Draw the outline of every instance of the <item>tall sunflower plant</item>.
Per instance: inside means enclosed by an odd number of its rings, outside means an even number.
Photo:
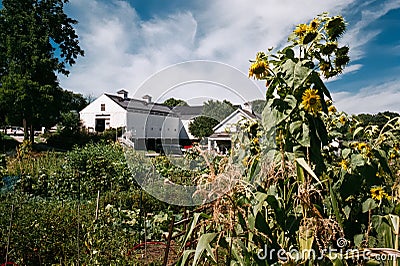
[[[347,237],[349,247],[365,248],[370,247],[396,247],[393,232],[396,228],[392,214],[399,214],[400,207],[397,203],[398,171],[397,160],[399,136],[399,118],[392,119],[381,130],[373,125],[363,128],[357,119],[337,110],[332,103],[332,98],[323,81],[341,74],[349,61],[349,47],[339,45],[339,39],[346,31],[346,23],[340,15],[331,17],[326,13],[318,16],[306,24],[298,24],[288,39],[289,45],[274,54],[270,48],[268,53],[258,52],[249,69],[249,77],[266,81],[266,97],[267,103],[262,115],[263,132],[267,135],[263,140],[271,140],[274,135],[274,142],[268,141],[260,144],[264,153],[274,151],[274,163],[282,174],[284,182],[276,183],[277,188],[274,198],[291,204],[284,210],[288,218],[292,215],[297,222],[297,240],[291,244],[301,250],[312,247],[321,252],[326,245],[335,247],[337,239]],[[348,263],[349,256],[341,256],[342,263]],[[295,176],[290,170],[290,165],[295,165]],[[268,209],[275,210],[271,204],[266,204]],[[310,257],[300,259],[310,262]],[[328,237],[327,231],[335,232]],[[313,233],[303,235],[302,231]],[[337,261],[327,257],[332,263]],[[313,261],[314,265],[322,262]],[[378,236],[383,233],[386,237]]]
[[[339,45],[339,39],[345,32],[346,24],[342,16],[329,16],[325,13],[304,24],[297,25],[288,40],[289,45],[275,53],[270,49],[267,53],[258,52],[249,69],[249,77],[266,81],[266,104],[260,123],[243,124],[244,128],[233,137],[230,157],[224,166],[220,165],[218,175],[228,176],[236,182],[233,188],[210,204],[205,212],[196,214],[183,243],[180,263],[184,265],[190,261],[192,265],[216,264],[233,265],[359,265],[366,261],[346,252],[347,249],[396,248],[395,221],[396,214],[400,214],[399,157],[399,120],[394,119],[379,130],[373,125],[363,128],[357,118],[338,111],[332,103],[332,96],[323,81],[341,73],[349,61],[349,47]],[[197,239],[196,249],[184,249],[187,239]],[[368,263],[377,263],[370,257]]]

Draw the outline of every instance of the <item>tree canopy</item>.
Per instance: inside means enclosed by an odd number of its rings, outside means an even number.
[[[357,117],[360,121],[364,127],[370,125],[377,125],[381,128],[391,119],[395,117],[398,117],[399,115],[398,113],[387,111],[383,112],[380,112],[376,114],[361,114],[357,115]]]
[[[235,108],[232,103],[227,100],[223,100],[222,102],[218,100],[209,100],[206,102],[204,102],[204,105],[202,113],[205,116],[210,117],[220,122],[224,119],[235,110]]]
[[[206,137],[210,136],[213,132],[213,127],[214,127],[218,124],[217,120],[210,117],[204,116],[197,116],[189,125],[189,130],[192,135],[200,139],[204,137]]]
[[[57,73],[68,75],[70,66],[76,63],[77,56],[84,56],[84,51],[80,48],[78,38],[74,28],[77,21],[67,16],[64,12],[64,6],[69,0],[27,0],[23,1],[15,0],[2,0],[3,7],[0,12],[0,77],[1,81],[0,94],[0,101],[2,105],[7,106],[6,115],[9,120],[22,122],[25,130],[25,138],[27,138],[28,127],[32,133],[34,126],[39,126],[48,121],[55,120],[61,112],[63,90],[60,88],[57,77]],[[34,135],[31,134],[31,141]]]
[[[183,100],[180,99],[170,98],[166,100],[162,103],[165,105],[170,106],[168,107],[183,106],[188,106],[187,102]]]

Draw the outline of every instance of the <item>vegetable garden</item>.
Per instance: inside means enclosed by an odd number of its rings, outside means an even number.
[[[307,24],[299,24],[288,38],[289,45],[278,51],[259,52],[249,68],[249,76],[267,82],[266,103],[260,123],[246,123],[232,139],[232,149],[229,156],[223,158],[201,151],[192,150],[181,160],[196,166],[190,170],[178,168],[168,156],[148,160],[141,153],[124,149],[117,143],[89,144],[66,153],[50,152],[32,157],[28,142],[21,146],[18,158],[10,159],[2,170],[0,214],[0,263],[14,262],[22,265],[250,265],[397,265],[400,205],[400,117],[390,118],[384,126],[362,124],[356,117],[337,110],[324,80],[339,75],[349,62],[349,47],[339,45],[339,40],[347,27],[343,17],[322,14]],[[211,190],[207,196],[217,200],[195,207],[172,206],[157,200],[141,189],[136,178],[150,178],[155,170],[168,181],[186,186],[211,183],[227,177],[232,187],[229,191]]]

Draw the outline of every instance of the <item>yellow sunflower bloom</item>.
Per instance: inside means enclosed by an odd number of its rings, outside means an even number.
[[[252,64],[249,69],[249,77],[254,77],[257,79],[261,79],[264,77],[268,76],[269,73],[268,72],[269,67],[266,61],[262,60],[258,61],[257,61]]]
[[[348,163],[344,158],[339,164],[343,170],[347,171],[348,167]]]
[[[304,109],[308,112],[314,114],[318,113],[321,109],[321,107],[320,96],[318,95],[317,90],[313,89],[309,88],[311,89],[308,89],[303,93],[301,106]]]
[[[308,26],[305,24],[299,24],[294,31],[294,32],[297,36],[301,37],[305,35],[308,29]]]
[[[381,200],[385,197],[387,197],[387,195],[384,191],[382,187],[375,187],[370,189],[371,197],[376,200]]]
[[[360,149],[360,151],[364,149],[365,148],[369,147],[368,146],[365,142],[361,142],[357,144],[359,145],[357,147],[359,151]]]

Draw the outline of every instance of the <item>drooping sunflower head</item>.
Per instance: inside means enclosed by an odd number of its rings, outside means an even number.
[[[295,31],[294,29],[294,33],[299,37],[302,37],[303,36],[307,33],[308,29],[308,25],[304,24],[301,24],[297,25]]]
[[[310,89],[305,90],[304,94],[303,92],[301,107],[308,112],[313,114],[317,114],[321,109],[321,100],[319,95],[318,94],[317,90],[313,89],[310,88]]]
[[[387,195],[384,191],[382,187],[374,187],[370,189],[371,197],[376,200],[381,200],[385,197],[387,197]]]
[[[257,79],[261,79],[264,77],[268,76],[269,72],[268,71],[269,67],[266,61],[264,60],[259,60],[253,63],[252,64],[249,69],[249,77],[253,77]]]
[[[309,26],[308,26],[310,31],[316,31],[318,28],[320,24],[320,21],[318,19],[314,18],[309,24]]]

